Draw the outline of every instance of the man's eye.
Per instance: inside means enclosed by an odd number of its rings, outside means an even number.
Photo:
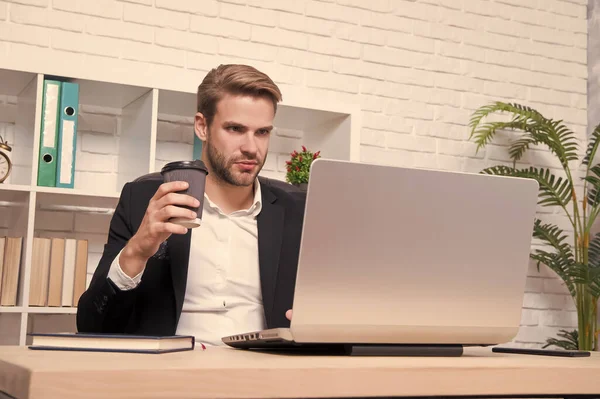
[[[241,131],[241,127],[237,126],[230,126],[229,125],[228,130],[232,131],[237,132]]]
[[[262,135],[267,135],[271,132],[269,130],[265,129],[261,130],[259,130],[258,133]]]

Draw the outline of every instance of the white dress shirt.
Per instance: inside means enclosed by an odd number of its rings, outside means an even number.
[[[254,201],[250,208],[226,214],[205,195],[201,226],[192,230],[187,283],[182,312],[175,334],[195,336],[196,342],[208,345],[224,345],[220,339],[224,336],[265,329],[266,325],[262,301],[259,267],[257,217],[262,208],[260,183],[257,178],[254,187]],[[120,253],[112,263],[108,276],[121,290],[127,290],[137,287],[143,277],[143,271],[132,279],[122,271],[118,262]]]

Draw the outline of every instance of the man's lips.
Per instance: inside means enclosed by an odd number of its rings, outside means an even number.
[[[238,162],[235,164],[239,165],[240,168],[244,170],[252,170],[257,164],[257,162],[251,161],[241,161],[243,162]]]

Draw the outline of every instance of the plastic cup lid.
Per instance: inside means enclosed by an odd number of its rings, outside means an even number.
[[[200,170],[208,174],[208,170],[203,161],[199,160],[192,161],[177,161],[171,162],[165,165],[161,170],[161,174],[174,170],[183,169],[195,169]]]

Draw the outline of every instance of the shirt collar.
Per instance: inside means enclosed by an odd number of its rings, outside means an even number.
[[[232,212],[229,216],[257,216],[261,212],[262,208],[262,196],[261,185],[258,178],[256,178],[254,184],[254,196],[252,205],[249,208]],[[226,214],[213,202],[212,202],[205,192],[204,197],[205,197],[204,208],[208,208],[218,212],[224,215]]]

